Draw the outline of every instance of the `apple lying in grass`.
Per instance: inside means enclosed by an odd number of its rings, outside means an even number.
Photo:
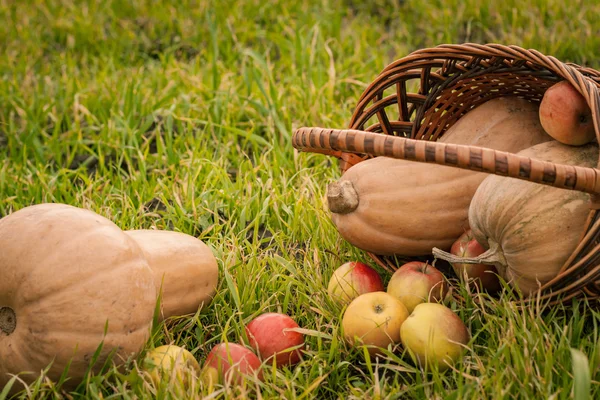
[[[472,280],[475,285],[480,289],[484,289],[490,293],[496,293],[502,288],[497,273],[495,266],[483,264],[455,263],[451,263],[454,271],[459,278],[463,280]],[[459,237],[453,244],[450,251],[451,254],[461,257],[475,257],[485,252],[483,247],[473,236],[470,229]]]
[[[401,342],[416,363],[425,369],[437,368],[442,371],[455,364],[461,357],[464,347],[468,343],[470,336],[467,328],[461,319],[450,309],[442,304],[434,303],[423,303],[416,306],[414,310],[402,325],[400,329]]]
[[[348,303],[360,295],[366,293],[384,290],[384,286],[380,275],[371,267],[361,262],[355,261],[351,261],[345,263],[335,270],[328,284],[328,293],[330,297],[339,303],[344,304]]]
[[[591,110],[585,98],[567,81],[562,81],[555,84],[546,90],[539,108],[539,112],[540,122],[545,131],[554,139],[564,144],[578,146],[590,143],[596,137]]]
[[[260,357],[270,363],[274,357],[275,364],[279,367],[296,364],[300,359],[300,350],[304,344],[304,334],[289,329],[299,328],[299,326],[290,316],[279,313],[265,313],[250,321],[246,327],[246,331],[250,344],[257,352]]]
[[[443,274],[439,270],[425,262],[413,261],[403,265],[395,271],[388,283],[387,289],[387,293],[399,299],[406,307],[410,314],[418,304],[431,301],[439,301],[443,300],[447,292],[448,287],[445,282]]]
[[[203,367],[202,376],[205,383],[215,384],[214,379],[218,377],[218,382],[237,385],[242,383],[244,379],[255,375],[259,380],[263,379],[260,360],[251,350],[237,343],[220,343],[212,348],[207,357]]]
[[[153,383],[157,386],[163,381],[172,382],[183,385],[185,388],[192,380],[197,378],[200,374],[200,367],[194,356],[187,350],[181,347],[174,345],[162,345],[148,352],[145,357],[142,364],[142,369],[148,373]]]
[[[409,313],[404,305],[396,298],[383,291],[364,293],[354,299],[348,306],[343,316],[342,325],[345,340],[351,345],[366,345],[370,354],[374,356],[380,354],[382,348],[386,348],[391,344],[400,343],[400,327],[408,317]]]

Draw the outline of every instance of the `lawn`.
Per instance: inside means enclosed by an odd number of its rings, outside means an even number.
[[[594,303],[576,301],[546,309],[516,309],[508,292],[499,299],[487,298],[481,303],[451,304],[473,334],[468,353],[452,372],[428,374],[419,371],[400,347],[378,362],[343,342],[340,326],[344,308],[329,300],[326,289],[331,273],[344,262],[355,259],[373,264],[365,253],[341,239],[329,217],[324,198],[326,185],[340,176],[334,159],[292,149],[291,132],[300,126],[346,127],[360,94],[385,66],[419,48],[465,42],[514,44],[593,68],[600,68],[600,4],[592,0],[553,0],[486,2],[479,0],[420,1],[382,0],[260,1],[256,0],[190,1],[0,1],[0,217],[34,203],[59,202],[93,210],[125,229],[153,228],[180,231],[200,238],[215,251],[220,271],[218,291],[210,306],[193,316],[178,318],[156,325],[146,349],[171,342],[189,349],[201,364],[216,342],[242,340],[244,324],[265,311],[288,313],[307,331],[305,356],[296,367],[277,370],[265,364],[265,383],[216,390],[214,398],[364,399],[429,398],[469,399],[506,398],[541,399],[600,398],[599,314]],[[156,388],[136,377],[134,364],[131,373],[110,368],[86,380],[71,394],[59,386],[40,379],[22,398],[169,398],[175,395],[171,387]],[[196,396],[209,395],[206,388],[195,384]],[[390,274],[378,269],[387,282]]]

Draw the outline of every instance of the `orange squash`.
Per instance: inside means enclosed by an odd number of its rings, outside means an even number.
[[[474,193],[487,174],[435,164],[428,164],[382,157],[376,157],[358,163],[345,172],[340,180],[328,186],[327,197],[332,220],[341,236],[356,247],[380,255],[394,255],[415,256],[431,254],[432,248],[450,249],[452,244],[468,227],[468,208]],[[503,97],[488,101],[465,115],[442,137],[441,141],[458,144],[469,144],[504,151],[515,152],[539,143],[551,140],[539,124],[538,105],[516,97]]]
[[[210,303],[215,293],[218,282],[218,269],[217,262],[210,248],[200,240],[192,236],[180,232],[157,230],[131,230],[125,232],[138,243],[153,272],[157,291],[161,291],[161,317],[165,319],[174,316],[179,316],[194,313]]]
[[[13,374],[25,373],[20,377],[30,383],[52,362],[46,376],[56,382],[70,362],[66,387],[73,387],[84,377],[97,349],[103,344],[93,370],[100,369],[114,351],[113,361],[120,363],[142,350],[149,335],[156,298],[152,273],[138,244],[112,222],[93,212],[62,204],[40,204],[19,210],[0,220],[0,332],[0,387],[4,387]],[[17,383],[12,391],[23,388]]]

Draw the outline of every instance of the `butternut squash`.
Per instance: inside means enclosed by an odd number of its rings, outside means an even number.
[[[101,368],[112,352],[116,352],[113,359],[117,364],[141,351],[149,335],[156,298],[152,273],[138,245],[112,222],[93,212],[62,204],[40,204],[19,210],[0,220],[0,388],[16,373],[26,382],[31,382],[52,362],[46,376],[55,382],[69,365],[67,388],[71,388],[81,381],[98,348],[102,344],[93,371]],[[17,382],[12,391],[23,389]]]
[[[153,272],[157,291],[161,291],[161,318],[165,319],[174,316],[178,316],[195,313],[199,309],[209,304],[215,293],[218,281],[218,269],[217,262],[210,248],[200,240],[192,236],[180,232],[156,230],[131,230],[125,232],[138,243]]]
[[[468,228],[468,212],[470,201],[476,190],[487,174],[435,164],[428,164],[382,157],[375,157],[361,162],[347,170],[339,181],[329,185],[327,195],[329,209],[332,213],[332,220],[341,236],[356,247],[380,255],[400,255],[409,256],[430,255],[433,247],[449,249],[454,241]],[[514,152],[551,139],[543,130],[539,122],[538,105],[516,97],[504,97],[491,100],[466,114],[442,137],[440,141],[458,144],[470,144],[505,151]]]
[[[469,220],[473,235],[488,250],[476,258],[455,258],[469,263],[478,262],[493,265],[497,268],[499,274],[511,285],[527,296],[537,291],[539,287],[556,276],[562,266],[578,244],[589,212],[589,194],[562,189],[506,177],[491,175],[484,180],[475,193],[469,211]],[[591,167],[595,167],[598,160],[598,144],[589,144],[579,147],[567,146],[556,141],[552,141],[534,146],[518,153],[532,158],[564,164]],[[438,257],[451,261],[447,254],[436,249],[433,253]]]

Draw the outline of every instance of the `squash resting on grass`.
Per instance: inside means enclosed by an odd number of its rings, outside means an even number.
[[[198,309],[208,305],[215,293],[218,281],[218,269],[217,262],[210,248],[200,240],[190,235],[178,232],[155,230],[132,230],[124,232],[135,240],[142,250],[153,272],[157,291],[161,291],[161,318],[165,319],[174,316],[179,316],[195,313]]]
[[[0,220],[0,387],[4,387],[14,374],[18,374],[26,382],[31,382],[52,362],[46,376],[56,382],[70,362],[66,388],[72,388],[81,381],[101,344],[94,368],[98,371],[107,360],[111,352],[115,352],[113,360],[119,363],[142,350],[149,335],[156,298],[152,273],[138,245],[112,222],[93,212],[62,204],[40,204],[19,210]],[[13,387],[13,392],[23,388],[18,382]]]

